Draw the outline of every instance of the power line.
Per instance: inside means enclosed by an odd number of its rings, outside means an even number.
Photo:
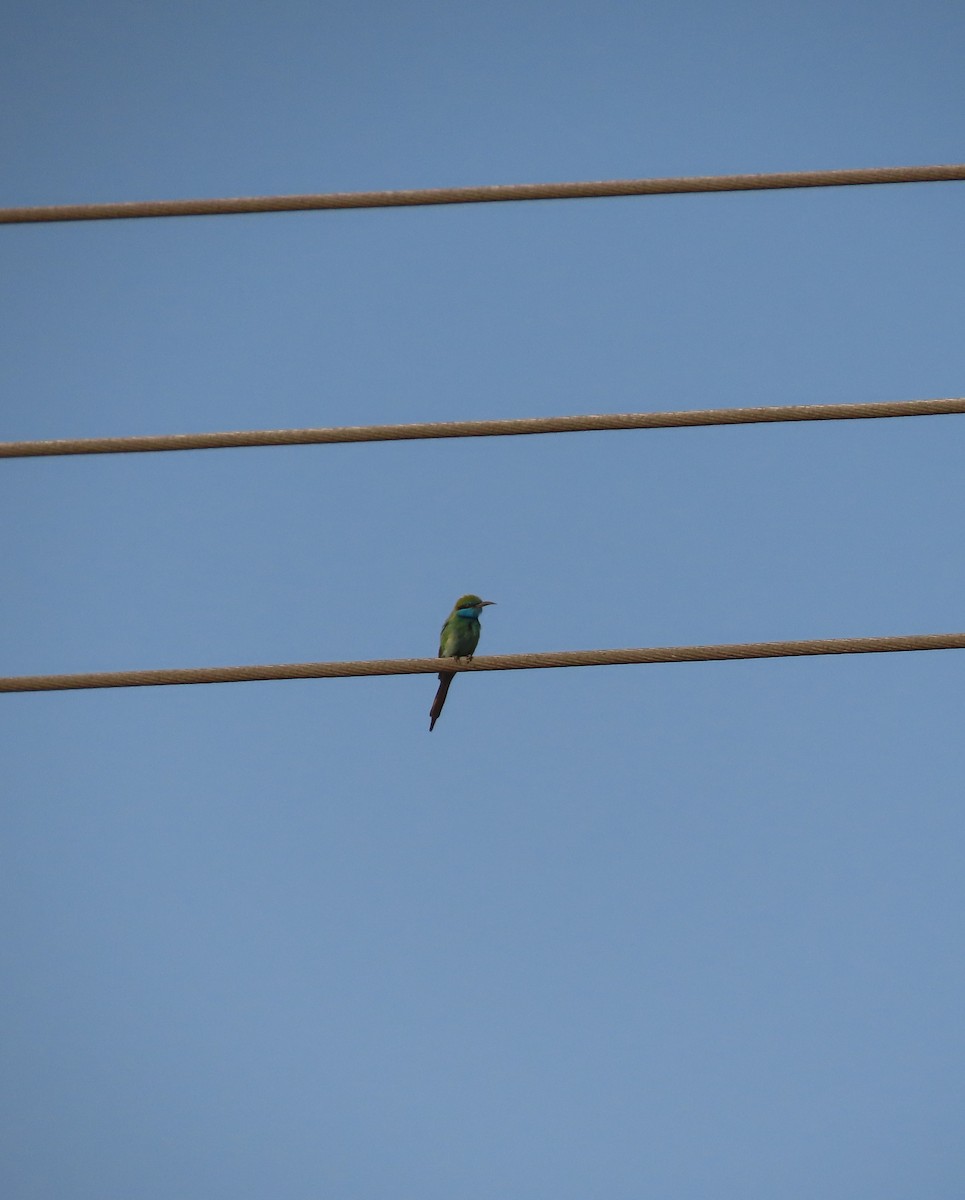
[[[965,397],[825,405],[770,406],[634,413],[338,427],[26,441],[0,443],[0,458],[169,451],[309,444],[329,444],[622,430],[947,415],[965,413]]]
[[[0,692],[26,692],[301,679],[424,674],[435,674],[441,669],[466,672],[735,660],[959,649],[965,649],[965,633],[849,638],[770,642],[483,656],[468,660],[433,658],[284,664],[0,677]]]
[[[494,202],[764,190],[880,184],[960,181],[965,179],[965,164],[936,165],[752,174],[442,188],[205,199],[100,203],[0,208],[0,224],[27,223],[318,210],[372,208]]]

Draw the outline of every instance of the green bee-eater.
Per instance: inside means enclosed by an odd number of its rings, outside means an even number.
[[[472,593],[459,598],[441,630],[439,650],[439,657],[472,657],[479,640],[481,629],[479,618],[482,608],[496,602],[482,600]],[[439,686],[430,711],[430,731],[432,730],[442,711],[455,672],[442,671],[439,675]]]

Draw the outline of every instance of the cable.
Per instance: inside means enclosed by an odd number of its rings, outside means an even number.
[[[425,674],[435,674],[441,669],[466,672],[594,666],[605,666],[896,652],[953,649],[965,649],[965,633],[772,642],[483,656],[468,660],[430,658],[175,669],[0,677],[0,692],[24,692],[279,680]]]
[[[0,443],[0,458],[190,450],[308,444],[325,444],[621,430],[945,415],[965,413],[965,397],[825,405],[770,406],[636,413],[340,427],[27,441]]]
[[[209,199],[99,203],[0,208],[0,224],[185,216],[194,216],[332,209],[347,209],[555,199],[597,198],[622,196],[743,191],[880,184],[957,181],[965,179],[965,164],[938,165],[752,174],[442,188]]]

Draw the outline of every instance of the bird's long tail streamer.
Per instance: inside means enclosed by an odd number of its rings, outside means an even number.
[[[439,677],[440,683],[430,711],[430,730],[431,732],[442,711],[449,688],[455,676],[455,672],[440,672]]]

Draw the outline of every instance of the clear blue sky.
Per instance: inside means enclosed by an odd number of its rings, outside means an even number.
[[[457,679],[436,732],[426,731],[434,681],[427,676],[6,696],[3,707],[1,1190],[11,1200],[403,1200],[960,1198],[964,1188],[965,654],[502,673]],[[3,228],[2,438],[32,438],[962,395],[963,183],[897,187]],[[452,600],[467,589],[491,598],[480,648],[488,653],[963,630],[965,417],[924,420],[6,462],[2,467],[3,674],[431,655]],[[205,3],[12,3],[4,16],[0,204],[55,203],[937,163],[965,160],[965,16],[955,3],[868,3]]]

